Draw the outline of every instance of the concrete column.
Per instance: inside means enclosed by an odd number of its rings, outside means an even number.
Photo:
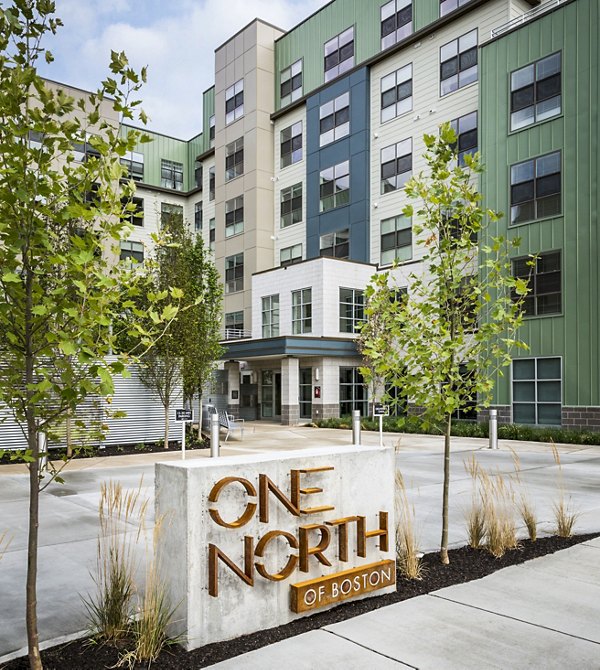
[[[228,374],[228,411],[236,416],[239,416],[240,398],[240,378],[239,363],[236,361],[232,361],[225,364],[225,368]]]
[[[298,400],[299,392],[299,360],[296,358],[283,358],[281,361],[281,416],[283,425],[296,425],[299,421],[299,404]]]

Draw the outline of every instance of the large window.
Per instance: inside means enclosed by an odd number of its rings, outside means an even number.
[[[289,67],[281,72],[280,85],[281,108],[298,99],[302,96],[302,60],[298,60]]]
[[[243,79],[241,79],[232,86],[225,90],[225,123],[227,125],[242,117],[244,113],[244,104]]]
[[[510,176],[511,184],[511,224],[524,223],[561,214],[561,152],[556,152],[511,166]]]
[[[171,223],[172,219],[183,219],[183,206],[169,203],[161,202],[161,226],[163,227],[167,226]]]
[[[172,189],[179,191],[183,191],[183,164],[171,160],[161,159],[161,187]]]
[[[354,64],[354,27],[352,26],[324,44],[324,78],[325,82],[329,81],[352,68]]]
[[[349,204],[350,197],[349,190],[350,186],[349,161],[345,161],[320,172],[320,211],[324,212],[334,208]]]
[[[562,309],[561,290],[561,252],[544,253],[533,260],[528,257],[513,259],[513,276],[526,280],[530,290],[526,296],[523,305],[523,310],[526,316],[538,316],[561,313]]]
[[[358,367],[339,367],[339,384],[340,416],[351,415],[353,410],[359,410],[362,417],[368,416],[368,391]]]
[[[127,151],[124,156],[120,160],[121,164],[127,167],[128,177],[136,181],[143,181],[144,177],[144,154],[132,151]]]
[[[202,201],[195,203],[194,208],[194,217],[195,231],[198,232],[202,230],[203,222],[203,205]]]
[[[347,229],[323,235],[320,238],[320,256],[332,257],[336,258],[345,259],[349,257],[349,230]]]
[[[392,0],[381,6],[381,50],[385,49],[395,44],[408,36],[412,33],[412,0]]]
[[[360,289],[346,288],[340,287],[339,292],[339,302],[340,332],[347,333],[354,333],[358,332],[358,325],[365,320],[364,310],[365,300],[364,291]]]
[[[144,218],[144,202],[143,198],[135,197],[130,198],[132,199],[122,198],[121,202],[123,207],[128,206],[130,202],[133,207],[132,211],[128,211],[125,213],[124,220],[127,220],[132,226],[143,226]]]
[[[225,282],[226,294],[242,291],[244,287],[244,257],[242,253],[225,258]]]
[[[283,267],[297,263],[302,261],[302,243],[297,244],[280,249],[280,265]]]
[[[143,263],[144,259],[144,247],[143,243],[134,241],[121,241],[120,246],[120,261],[129,260],[130,263]]]
[[[397,216],[382,220],[380,233],[381,237],[380,256],[380,263],[383,265],[390,264],[396,261],[406,261],[412,259],[412,222],[409,217],[401,216]]]
[[[471,0],[440,0],[440,17],[444,16],[449,13],[455,10],[459,7],[469,2]]]
[[[280,225],[282,229],[302,221],[302,183],[299,183],[281,190],[281,214]]]
[[[214,201],[215,199],[216,184],[215,179],[215,166],[211,166],[209,169],[209,201]]]
[[[477,31],[476,29],[441,47],[440,58],[440,75],[441,95],[443,96],[476,81],[478,76]]]
[[[457,136],[456,145],[456,149],[458,156],[458,161],[459,165],[464,165],[464,156],[471,155],[477,152],[477,112],[472,112],[456,119],[450,123]]]
[[[302,160],[302,122],[300,121],[281,131],[280,136],[280,149],[281,167],[283,168]]]
[[[275,337],[279,335],[279,294],[269,295],[271,296],[262,297],[262,338]]]
[[[243,174],[244,170],[244,138],[242,137],[227,145],[225,151],[225,182]]]
[[[516,359],[512,363],[513,423],[520,424],[561,425],[562,384],[561,359],[556,356],[546,358]]]
[[[312,332],[312,288],[307,288],[292,292],[292,334],[303,334]]]
[[[409,138],[395,144],[387,147],[381,150],[381,193],[383,194],[401,189],[412,175],[412,139]]]
[[[227,238],[242,233],[244,229],[244,196],[239,196],[225,202],[225,237]]]
[[[412,64],[409,64],[386,76],[381,79],[381,122],[383,123],[392,119],[412,109]]]
[[[348,135],[350,128],[350,94],[347,92],[320,106],[320,146],[326,145]]]
[[[244,311],[236,311],[236,312],[225,313],[225,339],[227,340],[243,338],[245,336],[244,327]]]
[[[511,130],[516,130],[561,114],[561,53],[556,53],[511,73]]]

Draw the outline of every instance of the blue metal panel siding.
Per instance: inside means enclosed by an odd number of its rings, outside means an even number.
[[[364,167],[369,165],[369,77],[367,68],[363,68],[335,82],[307,100],[307,126],[306,133],[307,155],[307,223],[306,258],[319,257],[319,237],[324,234],[346,229],[350,229],[350,244],[349,259],[358,261],[369,262],[369,171]],[[319,210],[319,174],[321,170],[350,159],[350,204],[321,214]],[[321,105],[350,90],[350,135],[324,147],[319,147],[319,109]]]
[[[281,337],[223,344],[225,349],[221,359],[230,359],[245,360],[257,357],[272,356],[276,357],[287,356],[323,356],[340,357],[357,356],[358,352],[355,340],[341,339],[281,336]]]

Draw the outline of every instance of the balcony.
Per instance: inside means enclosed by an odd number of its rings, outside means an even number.
[[[566,0],[550,0],[500,26],[491,30],[491,38],[493,39],[513,29],[518,27],[535,18],[566,2]]]
[[[241,329],[231,328],[227,328],[223,330],[223,335],[220,341],[227,341],[245,339],[250,339],[252,336],[251,331]]]

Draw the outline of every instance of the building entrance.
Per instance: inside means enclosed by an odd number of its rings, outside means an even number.
[[[270,370],[263,370],[261,376],[261,388],[262,392],[261,405],[261,417],[265,419],[281,419],[281,373]]]

